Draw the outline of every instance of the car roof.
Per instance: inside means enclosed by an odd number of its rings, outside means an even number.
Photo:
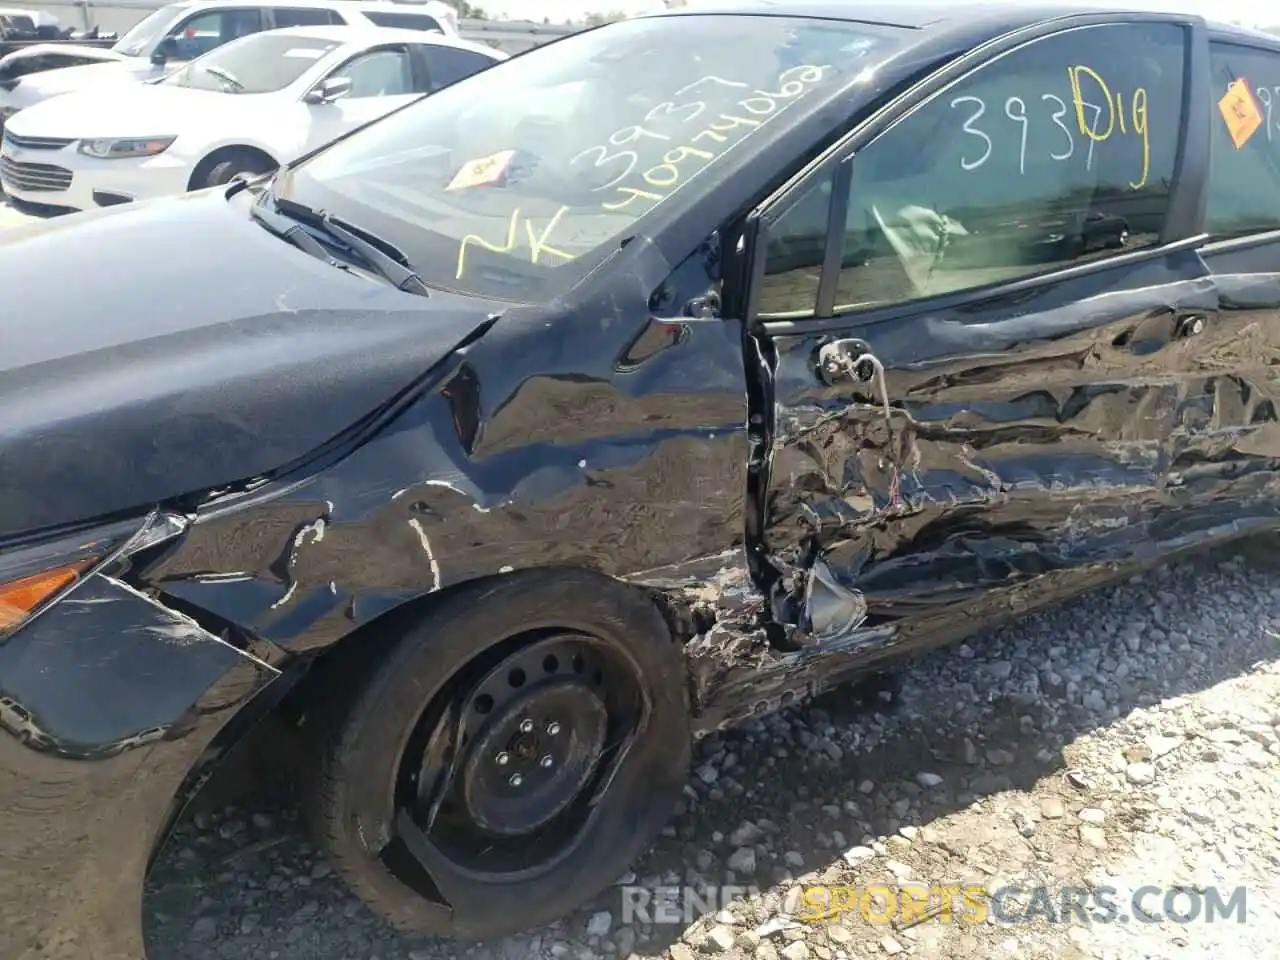
[[[692,16],[706,14],[768,15],[825,19],[874,24],[928,32],[969,31],[976,23],[987,22],[1010,28],[1073,15],[1095,13],[1117,13],[1152,14],[1152,8],[1129,8],[1086,3],[1050,2],[1043,0],[1003,0],[999,3],[951,2],[944,0],[844,0],[696,0],[688,6],[655,13],[647,16]],[[1238,28],[1205,19],[1211,26],[1229,30]],[[1269,35],[1246,31],[1255,37]]]
[[[232,6],[264,6],[276,8],[331,8],[335,10],[360,13],[364,11],[389,12],[408,14],[418,14],[437,18],[442,11],[442,5],[432,0],[426,3],[410,2],[406,0],[181,0],[168,6],[174,9],[188,9],[220,8]]]
[[[1210,23],[1210,30],[1211,38],[1217,40],[1228,40],[1261,41],[1267,45],[1274,46],[1280,45],[1280,36],[1260,30],[1241,26],[1236,24]]]
[[[371,26],[363,24],[323,25],[289,27],[255,33],[247,36],[282,35],[295,37],[328,40],[344,44],[358,43],[362,45],[395,42],[420,44],[463,49],[491,56],[496,60],[505,59],[506,55],[492,47],[455,37],[420,30]]]

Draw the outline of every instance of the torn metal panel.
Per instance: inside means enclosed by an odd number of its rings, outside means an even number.
[[[51,960],[76,960],[88,956],[142,957],[143,945],[137,920],[138,896],[152,851],[187,775],[223,725],[276,677],[278,672],[206,632],[188,618],[112,578],[97,574],[87,579],[70,596],[0,644],[0,803],[7,813],[0,840],[0,956],[21,957],[30,949]]]
[[[683,316],[684,305],[715,284],[704,249],[674,272],[655,249],[637,271],[630,300],[611,290],[567,316],[552,312],[511,313],[485,336],[458,351],[437,374],[436,385],[354,452],[308,479],[266,486],[226,508],[214,502],[202,511],[180,547],[142,574],[146,583],[293,652],[322,648],[405,601],[481,577],[538,566],[587,567],[616,577],[722,551],[743,542],[748,451],[741,326],[737,322]],[[656,311],[649,308],[650,293],[667,277]]]
[[[1022,610],[1045,604],[1138,562],[1218,539],[1228,523],[1238,530],[1275,525],[1280,439],[1275,407],[1280,284],[1249,278],[1247,304],[1194,253],[1186,252],[1072,283],[941,313],[924,312],[888,323],[769,338],[775,396],[764,543],[767,557],[790,587],[800,629],[817,587],[866,602],[866,620],[819,642],[824,651],[876,646],[892,624],[892,644],[906,646],[926,629],[938,637],[953,632],[944,620],[955,613],[970,632],[1001,610],[1000,597]],[[846,335],[865,343],[884,367],[884,378],[829,378],[821,367],[824,346]]]
[[[32,740],[58,755],[88,759],[126,749],[137,737],[175,724],[190,706],[189,689],[205,675],[216,676],[228,665],[248,656],[207,631],[188,616],[168,608],[120,581],[100,574],[88,578],[78,589],[0,647],[0,667],[4,695],[21,706],[41,735]],[[269,676],[276,671],[255,660]]]

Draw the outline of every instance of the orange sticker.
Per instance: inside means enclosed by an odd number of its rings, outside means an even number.
[[[447,190],[456,190],[497,183],[506,172],[516,153],[514,150],[508,150],[465,163],[447,186]]]
[[[1241,77],[1230,84],[1226,93],[1218,104],[1236,148],[1240,150],[1262,123],[1263,119],[1246,80]]]

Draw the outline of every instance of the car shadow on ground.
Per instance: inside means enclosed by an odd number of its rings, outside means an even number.
[[[738,915],[739,931],[775,914],[799,881],[836,883],[847,874],[850,848],[928,831],[935,822],[1005,790],[1027,790],[1054,775],[1083,789],[1098,772],[1071,770],[1071,743],[1141,707],[1211,687],[1280,654],[1261,623],[1256,636],[1239,636],[1221,657],[1196,653],[1194,610],[1210,606],[1194,595],[1204,571],[1240,568],[1266,596],[1280,598],[1280,567],[1265,544],[1254,541],[1149,574],[1155,585],[1112,587],[922,658],[882,678],[836,692],[745,729],[708,737],[695,751],[695,776],[667,832],[624,880],[645,887],[755,886],[770,904],[756,917]],[[244,764],[215,779],[182,823],[152,876],[147,902],[151,960],[199,956],[187,948],[195,927],[219,931],[221,951],[278,950],[280,958],[332,958],[421,949],[415,956],[461,956],[458,947],[398,934],[370,916],[336,883],[300,836],[285,780],[267,779],[267,799],[241,805]],[[615,887],[565,921],[522,938],[476,946],[484,954],[499,957],[536,957],[556,940],[591,945],[595,953],[658,955],[689,934],[689,923],[647,923],[643,906]],[[934,837],[911,854],[930,877],[961,883],[998,873],[1028,852],[1007,847],[1020,841],[1017,829],[987,839]],[[1166,623],[1169,650],[1152,640],[1119,682],[1113,660],[1124,631],[1099,627],[1099,610],[1147,589],[1158,609],[1126,610],[1123,617]],[[322,946],[327,915],[363,923],[360,945]],[[1097,700],[1088,676],[1077,682],[1070,669],[1054,672],[1064,659],[1107,678],[1109,699]],[[281,939],[282,923],[299,946],[295,955]],[[283,769],[283,765],[258,760],[259,770]],[[244,915],[258,918],[246,930]]]

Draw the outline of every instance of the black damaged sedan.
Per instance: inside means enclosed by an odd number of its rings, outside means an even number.
[[[0,233],[0,957],[139,959],[142,880],[175,820],[227,751],[269,714],[297,728],[300,803],[320,845],[358,897],[401,928],[466,939],[509,934],[555,920],[617,879],[664,825],[684,787],[694,739],[1184,552],[1280,526],[1280,129],[1268,91],[1280,88],[1280,42],[1186,15],[1029,7],[758,5],[637,18],[581,33],[491,68],[257,181]]]

